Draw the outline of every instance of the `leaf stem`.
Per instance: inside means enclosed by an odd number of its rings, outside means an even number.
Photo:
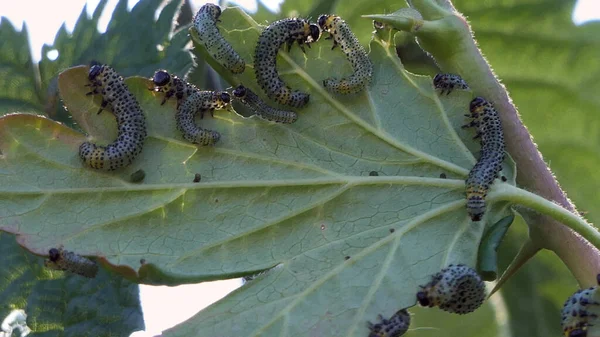
[[[549,216],[559,221],[564,225],[577,232],[595,246],[600,248],[600,234],[598,230],[579,216],[561,206],[538,195],[508,184],[503,184],[491,191],[488,200],[493,201],[499,201],[501,200],[513,202],[527,207]]]

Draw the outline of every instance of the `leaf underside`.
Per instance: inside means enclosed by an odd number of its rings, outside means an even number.
[[[290,86],[311,93],[311,101],[293,125],[277,125],[254,117],[244,118],[231,111],[217,111],[214,118],[197,119],[202,127],[220,131],[223,139],[214,147],[197,147],[185,142],[174,126],[175,101],[161,105],[162,95],[149,91],[150,80],[130,77],[126,82],[146,114],[149,134],[144,151],[129,168],[107,174],[82,167],[76,151],[86,136],[52,120],[32,115],[9,115],[0,119],[0,229],[18,234],[20,243],[38,255],[59,244],[84,255],[100,255],[117,271],[140,282],[171,285],[241,276],[278,266],[164,336],[215,335],[283,336],[288,335],[366,336],[366,320],[375,321],[378,313],[388,317],[400,308],[413,306],[418,286],[427,282],[431,275],[451,262],[475,266],[479,243],[486,224],[492,224],[511,213],[506,203],[491,204],[484,222],[472,223],[465,210],[464,181],[480,146],[473,140],[474,130],[462,129],[472,92],[458,91],[439,97],[427,76],[417,76],[405,71],[390,40],[373,39],[369,54],[375,66],[372,84],[367,91],[353,96],[335,96],[324,91],[320,84],[324,77],[344,77],[352,71],[342,52],[331,49],[331,41],[322,39],[304,54],[297,48],[278,57],[278,71]],[[97,115],[99,99],[86,96],[87,67],[75,67],[60,74],[58,83],[62,98],[77,123],[94,141],[104,145],[116,138],[115,118],[108,112]],[[221,17],[220,31],[248,63],[245,74],[231,78],[231,84],[243,83],[262,96],[254,78],[252,64],[254,46],[262,27],[238,9],[227,9]],[[129,183],[129,175],[142,168],[147,174],[142,184]],[[514,185],[514,164],[507,162],[502,172]],[[196,172],[202,175],[201,183],[192,183]]]

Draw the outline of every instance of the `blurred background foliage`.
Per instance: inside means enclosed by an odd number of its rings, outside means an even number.
[[[577,27],[571,20],[575,0],[531,0],[526,3],[502,0],[453,0],[455,7],[468,18],[480,47],[498,76],[506,86],[547,162],[570,197],[591,222],[600,224],[600,196],[597,192],[600,178],[596,173],[600,163],[600,121],[597,117],[600,106],[600,81],[596,81],[600,73],[600,22],[591,22]],[[85,8],[71,33],[64,26],[58,31],[54,43],[43,47],[41,62],[34,63],[29,48],[27,29],[19,30],[3,17],[0,23],[0,113],[27,112],[42,114],[75,127],[59,100],[56,82],[58,73],[69,67],[94,61],[111,64],[124,76],[138,75],[148,77],[158,68],[166,68],[178,75],[188,74],[191,81],[203,88],[217,88],[227,85],[201,60],[193,60],[186,49],[189,42],[187,30],[193,11],[189,3],[175,0],[162,7],[161,0],[142,0],[128,12],[126,0],[119,1],[106,32],[102,34],[97,31],[98,20],[108,1],[102,0],[89,18]],[[560,309],[567,296],[577,288],[577,284],[559,259],[549,252],[542,252],[521,269],[490,302],[480,314],[460,317],[416,310],[414,329],[409,336],[464,336],[461,327],[465,324],[482,327],[474,336],[559,336]],[[279,13],[270,12],[260,1],[254,17],[257,22],[264,24],[283,17],[296,16],[315,18],[322,13],[335,13],[346,19],[364,46],[369,43],[373,22],[359,17],[364,14],[390,13],[408,5],[397,0],[285,0]],[[398,53],[408,70],[434,76],[437,66],[418,46],[409,34],[403,33],[396,36]],[[527,226],[518,218],[500,248],[500,271],[505,268],[527,235]],[[19,273],[17,267],[23,263],[11,254],[0,254],[0,263],[16,283],[41,282],[40,273]],[[2,234],[2,248],[18,249],[7,241],[8,234]],[[46,54],[54,49],[59,56],[51,61]],[[48,291],[36,286],[27,289],[31,293]],[[36,258],[25,251],[19,251],[28,260]],[[7,297],[9,287],[0,290],[0,296]]]

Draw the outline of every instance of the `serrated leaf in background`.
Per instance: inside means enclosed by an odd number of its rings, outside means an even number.
[[[76,336],[81,337],[94,337],[127,336],[134,331],[145,329],[139,298],[139,290],[137,285],[101,268],[97,276],[91,279],[63,272],[50,270],[44,267],[44,259],[28,252],[17,244],[13,235],[0,233],[0,315],[0,323],[14,310],[24,310],[27,316],[27,325],[32,331],[29,336],[56,337]]]

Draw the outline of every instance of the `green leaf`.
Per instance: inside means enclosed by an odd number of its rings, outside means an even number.
[[[36,112],[42,110],[43,104],[40,99],[36,78],[36,70],[33,65],[29,49],[28,32],[26,26],[19,32],[6,17],[0,17],[0,41],[2,41],[2,45],[0,49],[0,76],[3,80],[0,83],[0,115],[13,111]]]
[[[145,329],[140,305],[138,286],[114,274],[109,273],[101,268],[97,276],[91,280],[77,275],[45,269],[44,259],[33,255],[18,245],[12,235],[0,232],[0,290],[0,323],[14,310],[23,310],[27,316],[27,325],[35,336],[127,336],[133,332]]]
[[[290,86],[311,92],[311,102],[294,125],[279,125],[221,110],[199,122],[204,127],[220,131],[224,137],[215,147],[197,147],[185,142],[174,126],[175,101],[161,106],[162,95],[148,90],[151,84],[146,78],[130,78],[127,82],[147,116],[149,137],[142,155],[130,167],[110,174],[84,168],[76,152],[85,136],[49,120],[24,114],[0,118],[0,148],[6,160],[0,161],[0,209],[8,210],[0,220],[0,228],[21,234],[30,248],[41,252],[50,243],[61,243],[85,255],[101,254],[123,274],[147,283],[177,284],[242,276],[281,265],[231,297],[245,301],[227,301],[214,305],[168,335],[235,335],[257,333],[279,336],[283,325],[290,334],[305,335],[324,328],[334,336],[366,336],[366,322],[415,304],[415,292],[436,272],[451,262],[475,266],[479,242],[486,226],[508,215],[508,204],[502,201],[491,205],[487,221],[472,223],[465,212],[464,179],[475,161],[472,152],[480,148],[472,139],[474,131],[461,128],[472,93],[460,90],[438,98],[429,77],[412,75],[404,70],[390,41],[375,39],[371,45],[371,58],[376,66],[372,85],[366,93],[338,98],[324,91],[320,84],[324,76],[346,76],[351,70],[346,57],[327,40],[318,41],[304,56],[297,47],[290,53],[280,52],[279,71]],[[107,143],[116,137],[115,119],[108,113],[97,115],[98,99],[86,95],[87,67],[79,67],[63,72],[59,78],[61,95],[76,121],[96,142]],[[239,9],[224,10],[220,30],[250,64],[261,27]],[[260,94],[251,68],[239,77],[231,77],[232,84],[242,82]],[[141,168],[147,174],[142,184],[129,183],[130,175]],[[515,182],[511,162],[503,169],[511,185]],[[38,172],[46,178],[30,180],[29,172]],[[193,183],[195,172],[202,175],[202,183]],[[39,229],[60,222],[49,231]]]
[[[504,238],[508,230],[514,219],[514,215],[509,215],[491,226],[485,233],[481,243],[479,251],[478,270],[483,279],[487,281],[494,281],[497,276],[497,251],[500,244]]]

